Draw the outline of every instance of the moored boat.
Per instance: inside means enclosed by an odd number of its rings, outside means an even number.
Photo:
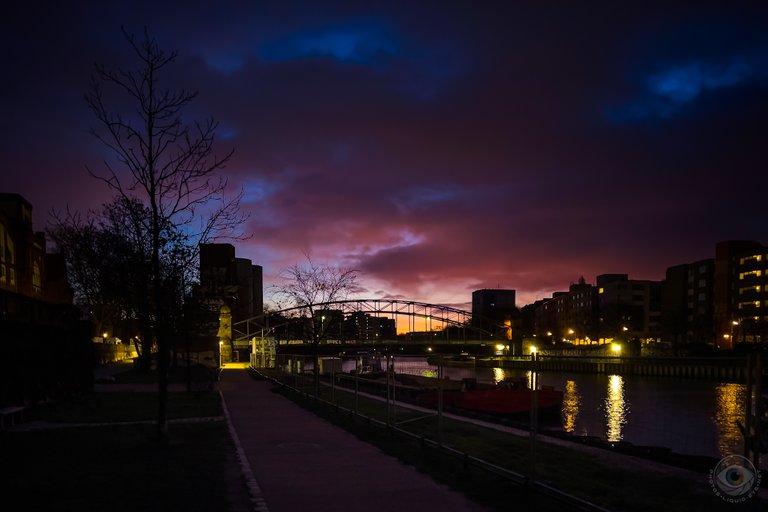
[[[507,379],[500,382],[495,386],[490,385],[478,384],[472,379],[465,379],[461,390],[443,390],[443,403],[445,407],[487,413],[506,415],[526,412],[531,410],[532,402],[532,390],[528,388],[525,379]],[[537,398],[537,408],[541,411],[555,411],[561,409],[563,398],[563,392],[557,390],[550,386],[542,386],[538,389]],[[416,400],[423,405],[436,407],[438,398],[438,392],[434,390],[422,392]]]

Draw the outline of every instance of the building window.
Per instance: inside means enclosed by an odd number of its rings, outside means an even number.
[[[762,255],[758,254],[756,255],[751,255],[746,257],[740,258],[740,264],[743,265],[746,263],[754,262],[758,262],[762,260]]]
[[[706,286],[706,280],[702,279],[700,281],[699,279],[698,285],[701,289],[702,288]]]
[[[742,280],[752,277],[758,277],[762,276],[762,271],[760,270],[751,270],[753,271],[741,272],[739,275],[739,279]]]
[[[4,264],[0,264],[0,284],[5,284],[6,282],[6,267]]]
[[[706,300],[706,294],[704,293],[699,293],[698,295],[698,299],[701,303],[702,302]]]
[[[9,272],[9,285],[15,287],[16,285],[16,280],[15,269],[10,267]]]
[[[706,265],[700,265],[699,268],[699,273],[706,273],[706,269],[707,269]]]
[[[40,294],[41,290],[41,271],[39,263],[36,261],[33,265],[33,273],[32,277],[33,291],[34,294]]]
[[[9,235],[6,240],[7,240],[7,249],[9,256],[9,262],[11,265],[15,265],[16,261],[15,260],[15,256],[14,243],[12,239]]]

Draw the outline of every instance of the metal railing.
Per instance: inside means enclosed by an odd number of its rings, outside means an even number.
[[[608,512],[604,508],[535,479],[535,428],[530,430],[531,448],[531,463],[526,474],[499,465],[457,448],[446,437],[445,420],[474,423],[473,427],[482,428],[482,422],[447,412],[445,397],[466,387],[476,378],[462,378],[461,361],[444,360],[437,356],[427,361],[422,357],[416,358],[386,354],[356,354],[327,357],[320,357],[282,354],[278,355],[274,369],[260,369],[261,374],[287,389],[341,413],[357,417],[371,425],[378,426],[404,438],[417,440],[422,447],[429,447],[463,462],[464,466],[476,468],[496,475],[510,482],[567,505],[569,510]],[[432,393],[429,400],[420,400],[425,392]],[[319,382],[315,381],[315,364]]]

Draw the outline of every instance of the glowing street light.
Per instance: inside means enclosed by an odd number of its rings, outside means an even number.
[[[219,341],[219,367],[223,366],[222,365],[222,353],[223,341]]]
[[[617,344],[618,343],[613,343],[611,347],[612,352],[616,355],[618,355],[620,354],[622,349],[621,345]]]

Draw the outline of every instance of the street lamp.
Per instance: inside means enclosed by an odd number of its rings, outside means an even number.
[[[223,341],[219,341],[219,367],[222,367],[222,353]]]

